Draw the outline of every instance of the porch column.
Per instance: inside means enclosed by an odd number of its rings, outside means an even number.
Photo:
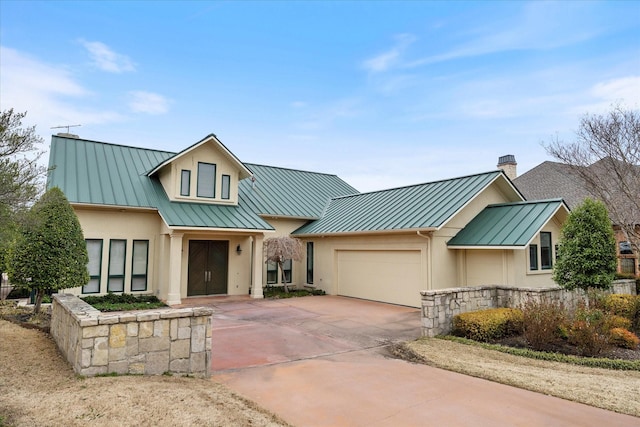
[[[263,235],[256,235],[253,240],[254,250],[253,249],[252,272],[251,294],[252,298],[260,299],[264,297],[263,294],[262,282],[263,274]]]
[[[180,291],[181,283],[182,249],[183,237],[183,233],[170,233],[170,249],[169,272],[169,276],[168,291],[166,303],[169,305],[181,304],[181,298]]]

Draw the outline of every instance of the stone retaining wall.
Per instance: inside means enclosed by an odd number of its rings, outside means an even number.
[[[495,286],[485,286],[443,289],[430,291],[421,291],[422,305],[422,335],[429,337],[450,333],[453,325],[453,317],[462,313],[493,308],[518,308],[527,300],[562,302],[567,307],[575,307],[578,302],[585,301],[586,297],[584,291],[567,291],[557,286],[545,288],[519,288],[493,285]],[[613,283],[612,293],[619,294],[636,294],[635,280],[619,280]]]
[[[211,316],[214,310],[207,308],[159,309],[112,313],[103,313],[97,310],[76,296],[69,294],[53,294],[51,333],[58,347],[72,366],[75,372],[80,375],[91,376],[110,373],[155,375],[168,373],[206,377],[210,376],[211,356]]]

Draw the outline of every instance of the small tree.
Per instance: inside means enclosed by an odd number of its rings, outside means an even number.
[[[609,289],[614,279],[617,265],[616,254],[616,245],[613,229],[605,205],[601,202],[588,198],[572,212],[563,227],[558,250],[558,258],[554,268],[553,279],[563,288],[571,290],[578,288],[586,290],[590,288]]]
[[[14,285],[35,290],[36,294],[34,313],[38,313],[46,291],[70,288],[87,285],[89,278],[87,269],[88,259],[86,245],[78,219],[62,191],[58,187],[48,190],[30,210],[11,255],[11,263],[9,267],[10,279]]]
[[[288,289],[285,276],[283,265],[286,260],[298,261],[302,259],[303,248],[302,243],[299,239],[286,236],[278,237],[265,239],[264,244],[264,251],[266,262],[275,262],[280,269],[281,273],[282,282],[284,286],[284,290],[288,293]]]
[[[37,147],[43,142],[42,138],[35,133],[35,127],[22,128],[22,120],[27,113],[18,113],[11,109],[0,112],[0,205],[6,205],[12,210],[32,203],[40,192],[41,180],[47,170],[44,166],[38,165],[38,160],[44,152]]]

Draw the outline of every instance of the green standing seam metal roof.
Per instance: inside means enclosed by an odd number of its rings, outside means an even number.
[[[507,247],[524,249],[528,245],[544,226],[560,209],[565,209],[568,213],[568,207],[561,198],[551,200],[497,204],[487,206],[455,236],[446,244],[451,248],[471,248],[490,247],[503,248]]]
[[[240,182],[240,203],[250,206],[253,211],[261,215],[279,217],[290,217],[308,219],[317,219],[321,217],[328,200],[332,197],[358,193],[358,191],[335,175],[311,172],[252,164],[244,164],[253,174],[255,181],[247,179]]]
[[[414,229],[418,230],[437,229],[441,227],[455,214],[484,189],[501,176],[505,176],[500,170],[480,174],[416,185],[392,189],[334,198],[329,203],[322,218],[301,227],[295,231],[293,235],[322,235],[355,232],[372,232]]]
[[[52,136],[49,167],[53,168],[49,174],[47,187],[59,186],[71,203],[156,209],[169,227],[194,227],[265,230],[274,230],[260,215],[271,216],[287,216],[318,218],[329,197],[352,193],[357,191],[334,175],[311,173],[264,166],[250,165],[256,177],[256,186],[252,185],[250,179],[241,180],[239,188],[239,202],[237,206],[170,201],[157,177],[146,175],[161,164],[174,157],[176,153],[104,143],[73,138]]]

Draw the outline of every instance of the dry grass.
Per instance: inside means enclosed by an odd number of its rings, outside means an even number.
[[[530,359],[445,340],[429,338],[423,338],[406,344],[403,349],[414,360],[441,368],[521,388],[546,394],[625,414],[640,417],[640,371],[620,371],[579,366],[562,363]]]
[[[159,376],[152,377],[132,376],[81,378],[77,377],[58,351],[50,336],[38,330],[26,329],[4,320],[0,321],[0,425],[11,426],[180,426],[284,426],[288,425],[276,416],[260,408],[254,403],[235,394],[222,385],[209,380],[190,378]]]

